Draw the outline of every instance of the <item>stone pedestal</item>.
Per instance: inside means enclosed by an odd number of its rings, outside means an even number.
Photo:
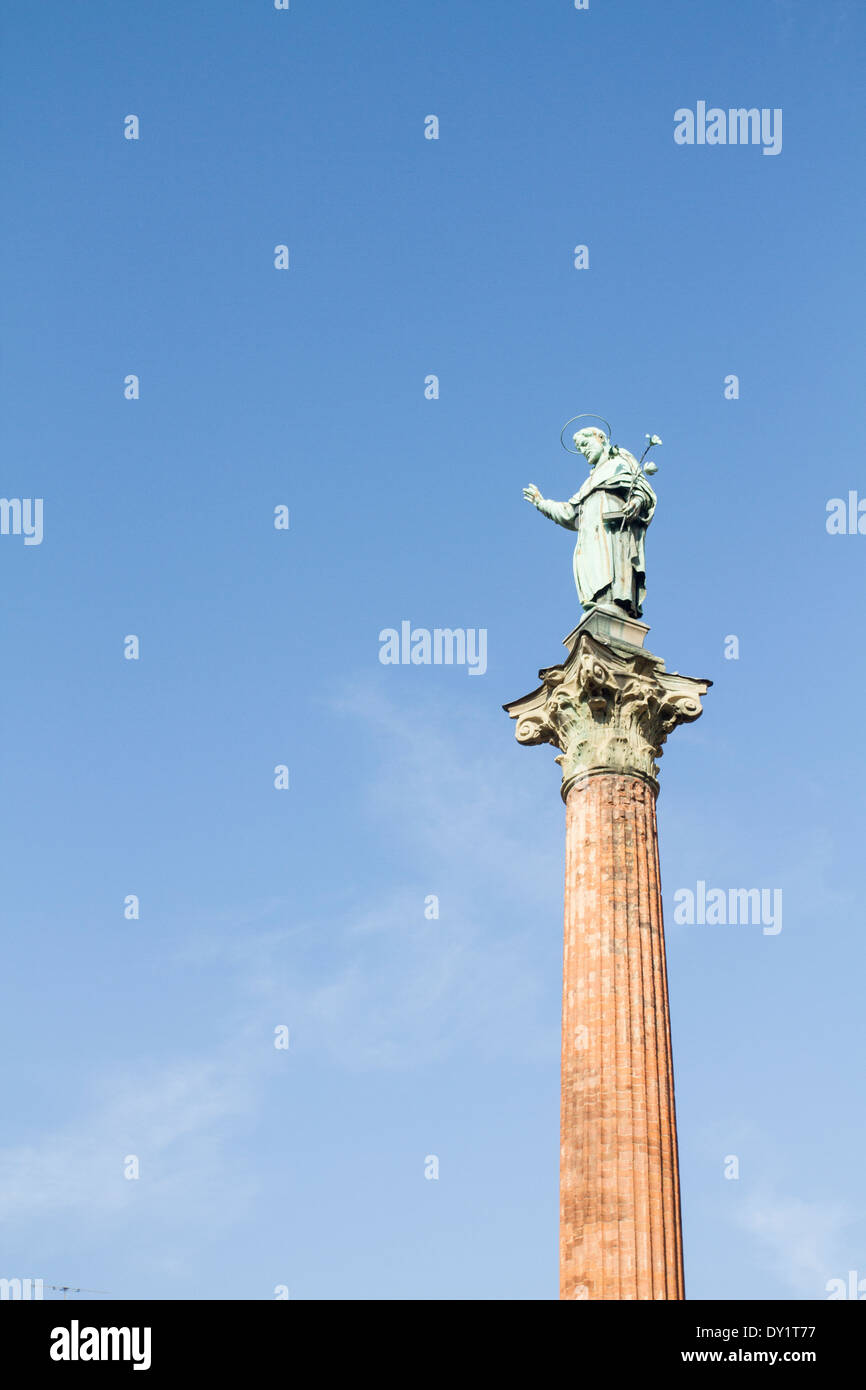
[[[524,744],[551,743],[558,748],[567,821],[563,986],[560,1205],[560,1296],[564,1299],[682,1299],[684,1295],[676,1126],[655,805],[660,748],[674,727],[701,715],[700,698],[711,683],[666,672],[662,661],[642,648],[646,626],[596,611],[565,640],[570,655],[562,666],[541,670],[541,687],[504,708],[517,721],[516,736]]]

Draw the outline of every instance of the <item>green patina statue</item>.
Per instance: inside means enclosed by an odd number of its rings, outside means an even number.
[[[573,435],[575,450],[585,456],[591,472],[577,493],[564,503],[544,499],[534,483],[523,490],[523,494],[542,514],[578,535],[573,559],[575,583],[583,610],[624,611],[634,618],[640,618],[646,591],[645,532],[655,510],[656,496],[643,473],[655,473],[655,464],[639,462],[629,451],[610,444],[608,437],[598,428],[583,428]],[[662,441],[654,434],[647,448]]]

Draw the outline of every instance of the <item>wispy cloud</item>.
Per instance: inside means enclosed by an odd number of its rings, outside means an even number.
[[[0,1224],[28,1224],[36,1213],[58,1217],[69,1211],[85,1217],[93,1234],[107,1224],[123,1224],[125,1213],[140,1213],[143,1204],[156,1224],[176,1223],[179,1210],[191,1218],[205,1206],[210,1210],[209,1191],[220,1176],[221,1141],[256,1102],[250,1067],[221,1054],[218,1058],[181,1060],[160,1068],[115,1070],[103,1074],[77,1118],[60,1128],[48,1128],[38,1143],[0,1150]],[[129,1154],[139,1157],[142,1176],[137,1180],[124,1178],[124,1161]],[[239,1193],[221,1209],[227,1218],[236,1210]]]
[[[380,749],[379,770],[367,791],[369,809],[406,839],[423,848],[427,862],[461,875],[465,888],[480,900],[506,898],[524,903],[550,900],[550,888],[559,893],[562,875],[562,835],[538,833],[540,805],[526,789],[532,784],[515,775],[515,753],[528,764],[530,758],[548,759],[549,788],[543,811],[552,829],[562,822],[563,812],[558,795],[559,774],[552,749],[516,749],[513,724],[497,709],[493,717],[464,708],[455,726],[450,710],[414,705],[410,710],[384,698],[380,687],[371,682],[354,690],[351,703],[336,708],[364,722],[367,737]]]
[[[268,1016],[291,1027],[294,1047],[352,1069],[413,1067],[468,1050],[480,1058],[556,1056],[558,1040],[562,862],[557,836],[533,833],[539,809],[516,795],[503,748],[513,734],[504,715],[496,728],[499,751],[489,748],[489,722],[465,720],[455,733],[442,710],[414,706],[410,715],[370,687],[354,690],[352,702],[338,707],[341,716],[360,724],[366,750],[377,753],[377,772],[365,789],[364,815],[382,832],[389,868],[380,891],[349,907],[330,904],[317,919],[287,921],[289,908],[274,904],[266,915],[247,914],[245,931],[204,929],[184,950],[203,957],[226,958],[249,1002],[246,1022]],[[561,821],[555,765],[550,757],[551,826]],[[437,895],[439,916],[424,916],[426,894]],[[395,881],[394,863],[404,865],[403,882]]]
[[[825,1286],[828,1279],[845,1276],[850,1260],[850,1248],[846,1254],[846,1233],[857,1217],[837,1201],[812,1201],[766,1191],[752,1196],[739,1214],[739,1223],[755,1237],[761,1261],[803,1298],[820,1299],[826,1297]]]
[[[323,958],[321,935],[314,925],[303,931],[266,933],[243,942],[247,987],[254,993],[256,1016],[290,1025],[295,1050],[353,1069],[412,1068],[468,1049],[479,1058],[555,1056],[558,1032],[556,1000],[544,997],[549,987],[534,932],[510,933],[497,941],[492,930],[451,909],[453,919],[425,920],[420,896],[397,892],[360,915],[331,923],[327,959]],[[241,947],[224,943],[240,963]]]
[[[225,1172],[225,1144],[253,1121],[266,1089],[274,1026],[284,1022],[291,1030],[293,1055],[345,1069],[406,1069],[469,1051],[479,1058],[556,1056],[558,1036],[559,860],[531,844],[529,808],[517,805],[501,758],[485,757],[473,732],[449,733],[442,712],[408,715],[370,695],[345,711],[389,751],[368,791],[370,808],[390,846],[398,836],[413,841],[415,863],[424,866],[425,892],[436,893],[439,880],[448,884],[439,919],[424,917],[424,897],[415,884],[392,884],[374,900],[297,922],[286,904],[275,899],[216,914],[180,940],[175,958],[221,965],[230,988],[223,1033],[213,1047],[160,1066],[111,1067],[92,1081],[87,1102],[73,1120],[28,1145],[0,1149],[0,1224],[26,1227],[39,1216],[50,1217],[55,1229],[121,1230],[146,1212],[150,1233],[172,1235],[153,1251],[171,1264],[185,1230],[234,1220],[253,1191]],[[125,1180],[122,1165],[128,1153],[140,1157],[141,1180]],[[503,715],[502,742],[511,734]],[[549,922],[538,916],[542,900]]]

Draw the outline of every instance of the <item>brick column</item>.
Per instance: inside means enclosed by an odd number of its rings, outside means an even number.
[[[708,682],[667,672],[662,660],[643,648],[646,626],[620,613],[595,609],[565,641],[570,655],[562,665],[541,670],[542,686],[504,708],[516,721],[516,737],[520,743],[557,746],[567,812],[561,1105],[560,1297],[567,1300],[684,1299],[677,1145],[655,803],[662,746],[675,726],[698,719]]]
[[[646,778],[614,772],[596,772],[575,780],[567,795],[564,962],[563,967],[560,1218],[560,1297],[564,1299],[682,1299],[684,1295],[675,1112],[654,788]]]

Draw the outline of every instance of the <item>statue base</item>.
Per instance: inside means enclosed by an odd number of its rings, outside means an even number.
[[[584,632],[597,638],[603,642],[624,644],[628,646],[643,648],[646,635],[650,630],[648,625],[630,616],[623,608],[598,606],[588,611],[575,629],[563,641],[570,652],[579,637]]]

